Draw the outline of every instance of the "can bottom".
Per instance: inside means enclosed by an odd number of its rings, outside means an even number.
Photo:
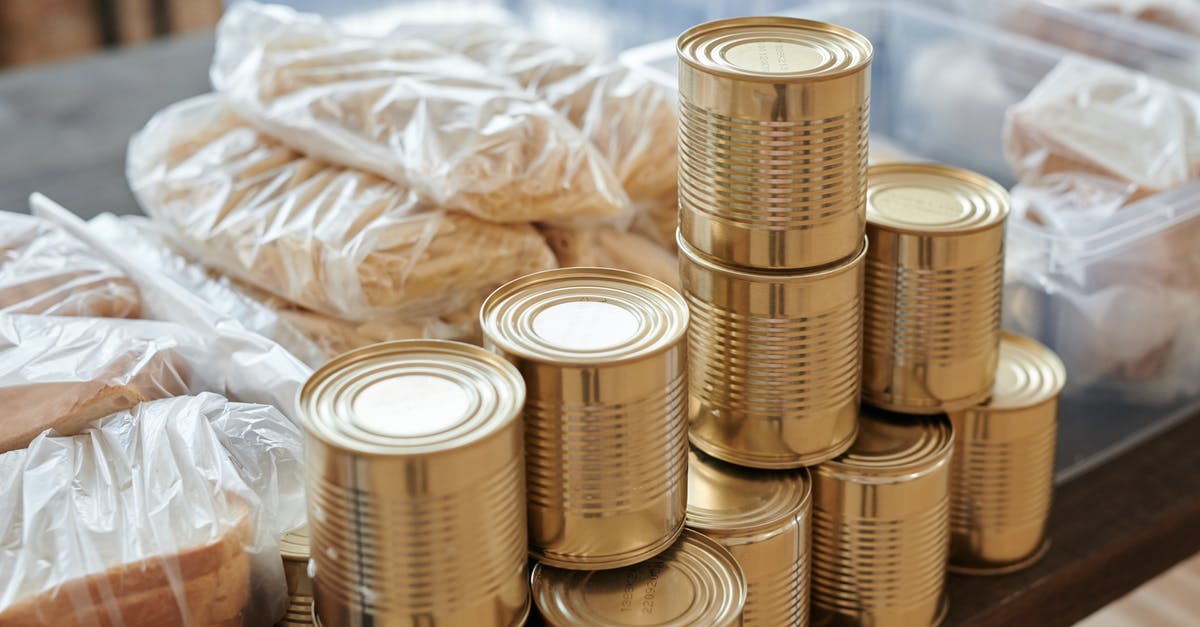
[[[555,557],[530,549],[529,554],[533,559],[548,566],[569,570],[606,570],[625,567],[648,560],[665,551],[672,546],[684,531],[686,521],[686,517],[669,535],[655,544],[639,551],[613,556],[604,556],[599,558],[577,557],[566,558],[560,557]]]
[[[745,467],[772,470],[794,469],[812,466],[832,459],[849,450],[857,438],[858,430],[858,423],[855,419],[854,427],[845,439],[836,443],[831,447],[819,453],[797,457],[791,457],[782,461],[777,457],[755,457],[747,455],[743,452],[721,447],[709,441],[698,439],[689,431],[689,440],[691,444],[705,453],[722,461]]]
[[[990,388],[979,393],[965,397],[943,401],[937,404],[927,405],[921,405],[905,404],[901,402],[895,402],[870,396],[865,392],[862,396],[862,401],[872,407],[896,413],[916,415],[936,415],[969,408],[982,404],[989,400],[991,396]]]
[[[848,619],[848,617],[832,613],[824,613],[823,617],[814,619],[809,622],[812,627],[858,627],[864,624],[860,621]],[[948,614],[949,604],[948,594],[944,590],[939,599],[935,615],[928,627],[938,627],[944,622]]]
[[[526,603],[520,614],[508,627],[520,627],[526,624],[529,620],[531,613],[533,603],[532,599],[532,595],[527,595]],[[311,606],[311,621],[314,627],[323,627],[323,624],[319,618],[315,602]]]
[[[952,563],[948,564],[948,571],[957,575],[978,576],[993,576],[1009,574],[1028,568],[1042,559],[1050,548],[1051,541],[1047,538],[1032,554],[1023,559],[1013,563],[995,566],[973,566],[957,565]]]

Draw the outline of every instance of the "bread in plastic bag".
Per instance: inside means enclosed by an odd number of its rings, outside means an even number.
[[[1089,186],[1088,177],[1135,186],[1128,200],[1137,200],[1178,186],[1200,174],[1200,95],[1131,70],[1078,55],[1064,58],[1023,100],[1009,109],[1003,142],[1008,162],[1021,182],[1030,186],[1060,177],[1054,184],[1062,185],[1061,175],[1082,177],[1072,185],[1078,194]]]
[[[75,436],[44,433],[26,449],[0,454],[0,573],[0,623],[10,627],[80,625],[137,627],[265,625],[283,617],[287,591],[278,552],[279,534],[302,520],[302,433],[274,408],[229,402],[213,393],[149,402],[102,419]]]
[[[604,61],[562,45],[539,38],[520,29],[481,23],[401,28],[390,38],[409,33],[461,54],[514,81],[553,107],[577,127],[610,163],[637,210],[634,228],[674,250],[675,245],[678,144],[678,117],[674,94],[669,89],[620,63]]]
[[[409,191],[389,181],[301,156],[249,127],[211,95],[186,100],[161,111],[131,141],[127,166],[130,184],[143,208],[198,260],[229,275],[313,311],[353,321],[408,318],[456,310],[514,277],[555,266],[553,255],[535,229],[527,224],[496,224],[459,213],[425,209]]]
[[[120,253],[128,263],[141,265],[188,290],[220,313],[239,322],[248,329],[275,341],[310,366],[317,367],[337,355],[362,346],[390,340],[428,338],[479,342],[478,311],[481,301],[474,302],[459,310],[445,314],[393,321],[352,322],[303,309],[284,300],[206,268],[175,249],[164,235],[144,217],[103,214],[89,221],[88,228],[99,238],[121,243]]]
[[[0,212],[0,313],[16,313],[127,318],[136,318],[140,311],[140,299],[136,288],[125,274],[77,239],[52,224],[28,215]]]
[[[580,132],[543,102],[521,90],[515,83],[476,63],[428,43],[410,38],[372,38],[344,32],[316,15],[299,13],[282,6],[242,3],[231,7],[220,22],[211,76],[214,86],[244,118],[285,144],[312,157],[378,174],[414,191],[422,201],[467,212],[483,219],[499,222],[545,221],[584,218],[628,221],[630,203],[611,168]]]
[[[541,226],[540,229],[554,251],[561,267],[606,267],[622,269],[646,275],[666,283],[676,289],[681,289],[678,260],[675,253],[638,234],[605,227],[577,228],[556,226]]]

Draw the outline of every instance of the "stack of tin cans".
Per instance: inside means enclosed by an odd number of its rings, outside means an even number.
[[[293,585],[294,618],[311,602],[313,622],[330,627],[369,625],[520,625],[530,613],[550,625],[828,625],[927,626],[944,617],[946,567],[970,573],[1004,572],[1028,565],[1043,553],[1052,486],[1056,401],[1065,379],[1061,362],[1037,342],[1000,332],[999,320],[1007,194],[986,177],[940,165],[898,164],[866,169],[872,47],[862,36],[837,26],[790,18],[746,18],[699,25],[680,36],[680,259],[684,294],[648,277],[618,270],[579,268],[546,271],[515,280],[492,293],[479,313],[486,348],[436,341],[391,342],[344,354],[316,372],[299,395],[307,445],[311,585]],[[291,583],[300,554],[293,537],[284,555]]]

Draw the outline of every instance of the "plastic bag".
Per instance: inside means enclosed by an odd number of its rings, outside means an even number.
[[[181,243],[192,257],[229,275],[313,311],[353,321],[412,318],[455,311],[514,277],[555,266],[553,255],[534,228],[527,224],[498,225],[460,213],[425,210],[406,189],[375,176],[305,158],[251,129],[223,107],[215,96],[202,96],[172,106],[159,113],[131,141],[127,166],[130,184],[143,208]]]
[[[51,224],[31,216],[0,211],[0,313],[18,313],[126,318],[136,318],[140,310],[140,299],[136,288],[124,273],[72,236]]]
[[[456,25],[402,27],[388,38],[410,34],[461,54],[515,81],[574,123],[610,163],[638,211],[633,228],[674,250],[676,221],[678,122],[675,93],[620,63],[603,61],[515,28],[477,23]]]
[[[274,340],[309,365],[316,367],[338,354],[366,345],[389,340],[427,338],[478,341],[478,301],[450,314],[397,321],[352,322],[309,311],[264,292],[207,269],[176,251],[152,223],[141,217],[103,214],[89,221],[88,228],[98,238],[121,243],[119,252],[127,263],[149,268],[194,294],[220,313],[239,322],[249,330]]]
[[[232,6],[220,22],[211,76],[215,87],[244,118],[288,145],[312,157],[373,172],[416,192],[423,201],[468,212],[489,221],[512,222],[591,218],[621,221],[629,219],[630,204],[611,168],[578,131],[542,101],[521,91],[513,82],[469,60],[423,41],[401,38],[372,38],[345,33],[316,15],[297,13],[285,7],[243,3]]]
[[[1089,181],[1111,181],[1118,187],[1135,186],[1127,201],[1137,200],[1175,187],[1200,174],[1200,95],[1124,68],[1083,57],[1071,56],[1060,62],[1027,97],[1008,111],[1004,141],[1006,157],[1019,180],[1026,185],[1053,184],[1062,185],[1062,175],[1080,177],[1071,184],[1076,194],[1090,194],[1086,190],[1097,186]],[[1056,212],[1059,207],[1042,207],[1044,213]],[[1105,194],[1104,188],[1094,193]]]
[[[215,394],[153,401],[105,418],[76,436],[42,435],[27,449],[0,454],[0,573],[0,625],[53,625],[90,624],[130,627],[267,625],[282,617],[287,597],[278,545],[279,534],[302,521],[302,434],[273,408],[228,402]]]
[[[681,287],[677,257],[674,253],[637,234],[609,228],[576,228],[552,226],[539,227],[557,256],[560,267],[607,267],[628,270],[653,277],[677,289]]]
[[[1174,30],[1200,35],[1200,3],[1196,0],[1048,0],[1048,4],[1067,10],[1115,14],[1127,19],[1151,23]]]

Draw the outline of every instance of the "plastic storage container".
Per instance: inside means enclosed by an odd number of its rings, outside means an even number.
[[[1088,232],[1058,236],[1025,221],[1009,222],[1005,296],[1005,327],[1040,340],[1062,355],[1068,370],[1068,387],[1062,399],[1057,465],[1059,481],[1073,476],[1200,409],[1200,253],[1193,242],[1200,241],[1200,181],[1185,186],[1123,208]],[[1010,186],[1015,182],[1002,153],[1001,140],[1006,108],[1022,99],[1068,51],[959,16],[903,2],[826,2],[802,4],[750,3],[733,11],[799,15],[852,28],[870,38],[876,49],[872,80],[872,137],[883,136],[916,156],[975,170]],[[673,86],[676,63],[672,32],[661,40],[625,51],[622,60]],[[684,18],[679,30],[697,20],[718,17],[709,13]]]

